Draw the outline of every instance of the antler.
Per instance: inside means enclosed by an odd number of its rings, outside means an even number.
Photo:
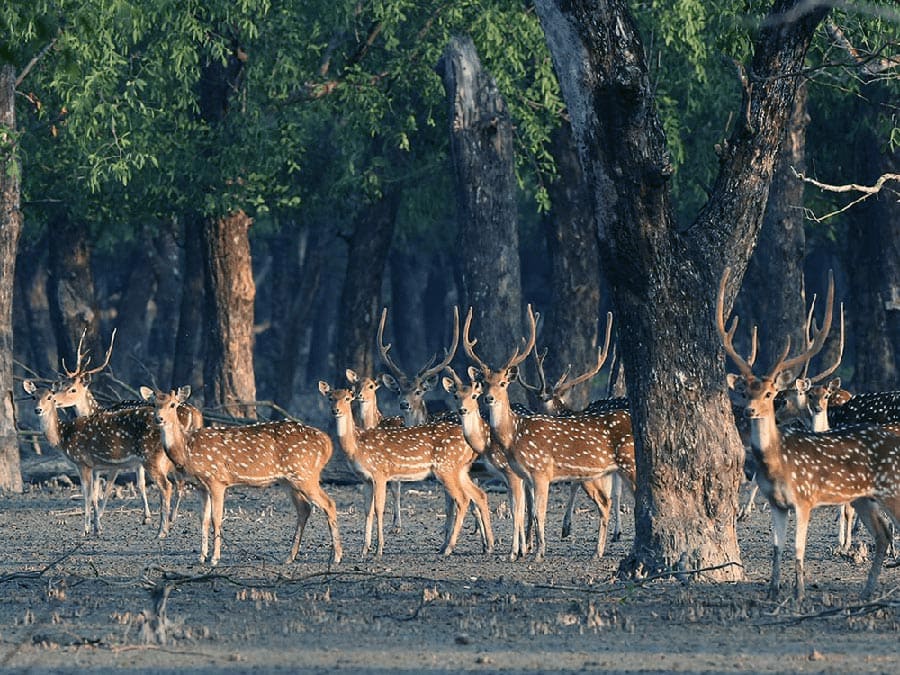
[[[417,379],[422,380],[426,380],[435,375],[447,367],[453,359],[457,350],[459,339],[459,321],[458,306],[454,306],[454,332],[452,344],[445,352],[445,359],[433,367],[429,367],[436,357],[433,357],[429,362],[417,375]]]
[[[69,371],[63,358],[62,364],[67,377],[71,379],[78,377],[83,377],[94,374],[103,370],[109,363],[114,344],[116,329],[114,328],[111,335],[110,344],[105,356],[104,362],[98,367],[88,370],[83,369],[91,362],[88,354],[82,351],[83,344],[86,334],[86,327],[82,333],[77,347],[76,356],[76,366],[75,371]]]
[[[383,336],[387,313],[387,307],[383,308],[377,335],[377,341],[380,354],[382,359],[385,364],[393,373],[398,380],[405,381],[410,380],[407,376],[391,358],[388,353],[392,345],[390,344],[385,345],[383,341]]]
[[[498,372],[507,370],[521,363],[528,355],[534,347],[536,339],[536,325],[540,314],[535,314],[529,302],[527,309],[530,326],[530,339],[523,338],[523,352],[518,346],[505,365]],[[486,374],[491,372],[491,367],[475,354],[474,349],[477,339],[470,339],[469,334],[473,314],[473,310],[470,305],[465,323],[463,337],[463,346],[468,357]]]
[[[546,346],[542,351],[534,350],[534,355],[539,382],[539,386],[531,385],[524,379],[523,372],[520,370],[518,374],[518,380],[521,385],[527,389],[534,392],[542,397],[546,396],[548,392],[547,384],[543,364],[549,349]],[[571,363],[562,376],[557,384],[564,380],[571,368]]]
[[[558,397],[570,389],[592,378],[599,372],[606,360],[608,355],[611,335],[612,323],[612,312],[608,312],[605,340],[604,346],[598,350],[598,358],[595,367],[579,376],[570,382],[564,383],[569,372],[568,368],[554,387],[554,392]]]
[[[844,348],[845,336],[844,308],[843,302],[840,305],[840,337],[838,353],[837,357],[833,365],[824,371],[810,378],[810,382],[814,384],[824,379],[833,373],[840,365]]]
[[[826,311],[821,330],[816,331],[812,343],[808,345],[805,351],[790,359],[786,359],[790,349],[790,335],[786,341],[786,346],[782,356],[769,373],[769,378],[773,378],[780,372],[788,371],[797,366],[806,363],[820,351],[830,330],[833,310],[834,288],[833,272],[829,269],[829,284],[826,302]]]
[[[735,315],[730,329],[726,330],[725,326],[724,311],[724,296],[727,280],[730,274],[731,268],[726,267],[723,272],[720,282],[717,299],[716,314],[716,324],[726,352],[738,368],[743,376],[748,379],[754,377],[751,365],[740,356],[733,345],[733,337],[737,328],[739,320]],[[753,356],[755,361],[755,349]]]

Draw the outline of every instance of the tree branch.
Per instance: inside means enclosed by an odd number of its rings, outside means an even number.
[[[16,89],[18,87],[44,55],[55,45],[58,40],[58,36],[55,37],[36,54],[22,70],[18,76],[15,83]]]
[[[873,185],[867,186],[854,183],[839,185],[833,185],[821,182],[797,171],[792,165],[791,169],[795,177],[806,183],[825,191],[837,193],[846,193],[850,192],[861,193],[861,195],[844,206],[828,213],[823,216],[816,216],[808,209],[804,209],[807,218],[816,222],[821,222],[829,218],[846,211],[857,204],[881,192],[885,185],[891,181],[900,182],[900,174],[894,173],[887,173],[880,176]]]

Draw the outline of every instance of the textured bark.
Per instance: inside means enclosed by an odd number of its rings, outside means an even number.
[[[203,247],[205,278],[204,320],[205,324],[204,389],[206,406],[222,406],[227,413],[239,417],[256,418],[255,405],[244,405],[257,400],[253,365],[254,313],[255,286],[253,277],[248,233],[252,220],[241,210],[226,217],[211,219],[205,223],[203,234]]]
[[[76,351],[81,336],[85,331],[84,350],[90,352],[95,359],[105,352],[106,346],[101,344],[99,333],[100,319],[96,302],[87,227],[83,222],[72,220],[66,212],[62,210],[56,213],[50,225],[47,290],[51,320],[57,345],[58,362],[57,369],[61,371],[63,362],[73,369],[76,362]]]
[[[173,360],[171,386],[176,387],[190,384],[194,391],[202,391],[203,380],[201,351],[203,347],[202,334],[204,295],[203,225],[197,214],[190,214],[185,221],[184,230],[184,257],[182,286]]]
[[[805,148],[806,130],[809,120],[806,104],[807,94],[805,85],[798,89],[791,116],[786,127],[781,149],[777,157],[773,178],[758,243],[748,266],[742,289],[735,302],[736,310],[745,326],[755,325],[759,327],[759,349],[757,362],[765,366],[774,363],[783,349],[785,339],[789,335],[794,345],[804,345],[804,328],[806,309],[803,294],[804,285],[803,262],[806,253],[803,204],[804,184],[793,175],[792,167],[799,171],[805,171]]]
[[[707,203],[689,228],[677,228],[667,181],[672,172],[653,98],[644,49],[625,0],[537,0],[538,10],[571,118],[579,153],[595,206],[603,267],[611,288],[621,342],[635,436],[638,479],[635,516],[636,536],[632,556],[622,564],[622,572],[671,570],[678,562],[690,568],[724,566],[704,576],[719,580],[740,578],[740,556],[735,529],[735,515],[743,456],[725,391],[723,350],[711,315],[717,286],[726,263],[733,271],[728,297],[729,307],[758,235],[782,133],[791,112],[798,79],[788,74],[799,71],[814,29],[827,11],[819,7],[790,19],[780,15],[798,3],[776,1],[770,20],[756,33],[753,61],[746,70],[755,78],[746,90],[735,130],[720,154],[720,170]]]
[[[393,236],[401,193],[395,188],[388,188],[382,198],[359,215],[349,245],[346,270],[342,288],[338,314],[338,326],[334,348],[335,359],[334,367],[342,381],[345,368],[351,368],[363,376],[373,376],[376,364],[374,360],[374,348],[376,332],[381,310],[381,291],[387,256]]]
[[[437,66],[445,88],[449,110],[451,159],[455,177],[460,256],[462,272],[461,304],[464,309],[473,307],[473,335],[477,335],[480,356],[497,367],[507,360],[523,333],[512,123],[506,105],[490,75],[483,70],[473,43],[469,37],[455,37],[450,40]]]
[[[597,362],[598,313],[601,297],[600,282],[599,245],[590,197],[579,162],[570,125],[566,122],[554,133],[552,150],[560,176],[549,188],[552,207],[549,215],[543,222],[551,265],[551,300],[547,313],[541,342],[548,347],[544,370],[549,381],[554,381],[570,363],[573,377],[588,370]],[[567,396],[568,404],[575,410],[584,408],[591,399],[591,383],[587,382],[571,389]]]
[[[21,493],[23,488],[15,418],[13,366],[13,326],[12,322],[13,292],[17,249],[22,223],[22,215],[20,209],[20,167],[17,150],[12,132],[16,129],[15,106],[15,89],[16,71],[11,65],[0,65],[0,398],[0,491]]]
[[[153,261],[153,245],[148,232],[144,231],[140,235],[140,242],[132,252],[128,267],[129,271],[117,305],[115,326],[117,331],[115,347],[111,360],[111,366],[120,378],[127,382],[136,382],[146,378],[148,372],[153,373],[156,365],[148,362],[147,342],[149,334],[151,314],[148,306],[155,293],[156,285]]]
[[[43,238],[27,246],[24,240],[20,242],[15,272],[16,284],[14,301],[15,319],[15,345],[17,357],[35,373],[49,375],[55,369],[56,357],[55,345],[48,339],[52,332],[47,295],[46,240]]]

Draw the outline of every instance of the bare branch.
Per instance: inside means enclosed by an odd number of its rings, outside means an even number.
[[[900,182],[900,174],[894,173],[887,173],[880,176],[873,185],[867,186],[854,183],[839,185],[835,185],[824,183],[799,172],[792,165],[791,169],[796,178],[821,190],[836,193],[847,193],[852,192],[861,193],[861,195],[847,204],[822,216],[817,216],[808,209],[804,209],[805,215],[809,220],[820,222],[846,211],[857,204],[881,192],[889,182]]]

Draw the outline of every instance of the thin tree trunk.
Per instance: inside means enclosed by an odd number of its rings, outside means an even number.
[[[160,383],[170,383],[172,379],[173,364],[182,290],[183,286],[184,264],[179,245],[179,238],[183,236],[180,232],[177,220],[173,218],[161,226],[153,241],[153,253],[151,258],[156,290],[154,299],[156,313],[148,340],[147,351],[157,359],[155,374]]]
[[[139,243],[132,252],[127,278],[118,303],[115,324],[117,332],[115,349],[112,356],[111,365],[120,378],[127,382],[135,382],[147,377],[146,372],[154,372],[152,365],[147,360],[148,355],[147,342],[150,326],[148,322],[148,306],[155,293],[156,286],[153,265],[153,244],[149,239],[148,232],[144,231],[139,235]]]
[[[488,363],[499,364],[507,360],[523,333],[519,245],[512,123],[506,105],[490,75],[483,70],[472,40],[468,36],[451,38],[437,66],[446,92],[449,111],[451,160],[455,177],[460,256],[462,268],[462,305],[473,309],[473,322],[478,328],[479,350]],[[517,389],[514,397],[522,399],[521,391]]]
[[[47,295],[46,241],[44,237],[28,246],[24,240],[20,243],[16,269],[16,285],[14,303],[17,308],[16,315],[16,349],[19,359],[29,367],[33,373],[46,376],[54,371],[57,359],[55,347],[48,338],[52,333]]]
[[[623,573],[716,567],[703,576],[728,581],[741,577],[735,518],[743,455],[725,392],[722,347],[711,313],[723,267],[733,266],[728,308],[756,243],[782,133],[791,112],[801,66],[813,32],[827,11],[817,6],[805,13],[791,2],[777,2],[767,23],[756,33],[753,62],[747,69],[755,78],[745,91],[738,122],[720,157],[720,171],[707,203],[689,227],[678,228],[670,201],[669,177],[672,173],[640,37],[625,0],[538,0],[536,4],[568,108],[587,183],[591,187],[601,246],[601,261],[611,287],[621,340],[635,439],[637,471],[635,541],[632,555],[620,566]],[[783,17],[782,12],[797,8],[797,18]]]
[[[48,275],[48,297],[51,319],[57,344],[59,363],[56,369],[61,370],[63,362],[70,368],[74,367],[76,360],[76,352],[81,336],[85,333],[84,350],[90,352],[95,359],[104,353],[105,348],[100,341],[100,320],[95,294],[87,226],[82,222],[70,219],[69,214],[61,210],[51,223],[52,233],[49,238]]]
[[[570,124],[565,121],[554,134],[552,150],[560,174],[558,180],[550,185],[551,211],[543,222],[551,266],[551,300],[544,325],[542,341],[548,348],[544,369],[548,379],[555,378],[571,363],[573,376],[588,370],[597,362],[598,312],[601,298],[600,281],[599,246],[590,197],[578,159]],[[572,388],[567,396],[569,405],[574,409],[581,409],[590,402],[590,381]]]
[[[0,397],[0,491],[21,493],[23,489],[16,425],[14,398],[13,357],[13,293],[17,248],[22,225],[22,215],[20,209],[20,175],[21,167],[14,138],[10,131],[16,129],[15,105],[16,72],[12,65],[0,65]]]
[[[202,222],[197,214],[189,214],[184,224],[184,256],[182,289],[173,360],[171,386],[176,387],[190,384],[195,391],[202,391],[203,379],[201,351],[203,347],[202,335],[204,295],[203,231]]]
[[[429,274],[432,267],[423,254],[414,252],[395,252],[391,258],[390,272],[391,288],[391,310],[388,316],[393,328],[390,334],[397,336],[390,355],[408,372],[414,373],[424,366],[431,354],[428,350],[427,333],[432,330],[436,330],[440,323],[426,325],[425,296]]]
[[[334,349],[336,370],[342,375],[345,368],[351,368],[361,375],[372,376],[375,368],[374,355],[375,336],[380,315],[381,291],[386,259],[393,236],[400,199],[399,189],[391,187],[386,189],[382,199],[363,211],[357,218],[356,226],[349,245],[346,271],[341,295],[336,342]]]
[[[252,220],[241,210],[226,217],[209,219],[204,226],[203,246],[205,279],[205,306],[204,392],[206,406],[221,406],[228,414],[238,417],[256,418],[256,406],[244,404],[256,401],[256,392],[253,363],[253,340],[255,287],[253,277],[248,233]]]

